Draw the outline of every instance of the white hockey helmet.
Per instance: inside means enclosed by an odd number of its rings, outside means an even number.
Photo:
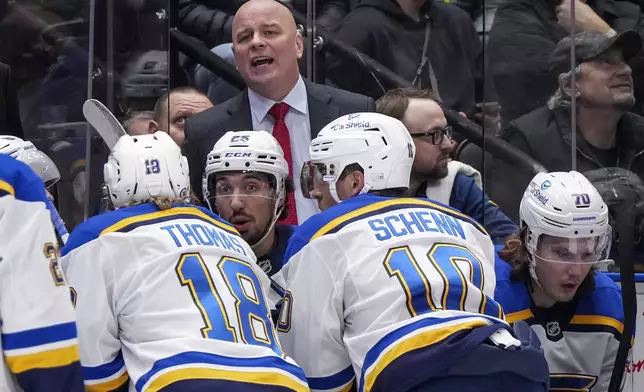
[[[286,191],[285,182],[288,177],[289,169],[281,147],[275,138],[269,133],[262,131],[229,131],[217,141],[211,152],[208,154],[202,186],[203,195],[210,209],[214,211],[215,207],[210,200],[216,195],[209,189],[213,187],[215,178],[214,174],[233,171],[246,172],[260,172],[274,176],[276,189],[276,211],[279,202],[286,197]]]
[[[60,173],[56,165],[47,154],[37,149],[34,144],[14,136],[6,135],[0,135],[0,153],[10,155],[18,160],[23,162],[30,166],[39,176],[43,181],[46,187],[53,185],[60,179]]]
[[[311,161],[306,163],[302,169],[301,183],[304,196],[310,198],[310,192],[314,186],[316,176],[321,176],[322,180],[329,183],[330,192],[336,202],[340,202],[336,189],[336,184],[343,170],[350,164],[359,164],[364,171],[365,184],[360,193],[366,193],[372,190],[382,190],[396,188],[408,188],[412,166],[415,154],[415,146],[407,129],[400,120],[378,113],[355,113],[340,117],[324,127],[310,145]]]
[[[527,227],[526,247],[530,255],[532,277],[536,279],[534,271],[535,256],[547,261],[562,262],[581,260],[593,263],[606,261],[610,251],[612,232],[609,222],[609,214],[607,206],[594,186],[580,173],[572,171],[568,172],[538,173],[531,181],[522,198],[519,211],[521,227]],[[539,240],[544,235],[554,237],[565,250],[557,256],[558,260],[552,260],[539,254]],[[581,238],[594,239],[587,242],[588,247],[583,246],[576,240]],[[579,254],[585,255],[580,259]]]
[[[104,179],[110,199],[114,207],[118,208],[133,202],[142,202],[154,197],[164,197],[188,199],[190,188],[188,161],[182,154],[180,149],[167,133],[158,130],[155,134],[135,136],[124,135],[118,141],[104,166]]]

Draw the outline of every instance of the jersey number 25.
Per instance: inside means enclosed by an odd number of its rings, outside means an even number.
[[[278,343],[270,318],[269,308],[266,304],[259,280],[250,264],[245,261],[229,257],[222,257],[216,264],[218,273],[224,280],[227,287],[216,287],[202,256],[198,253],[188,253],[182,255],[176,267],[177,274],[182,285],[188,287],[193,299],[201,314],[205,324],[201,331],[203,336],[207,338],[265,346],[272,348],[277,354],[282,355],[282,351]],[[220,294],[221,290],[226,290],[235,300],[235,311],[231,312],[225,307]],[[236,318],[238,329],[230,321]]]

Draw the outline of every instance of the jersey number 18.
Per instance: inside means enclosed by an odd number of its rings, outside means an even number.
[[[198,253],[188,253],[182,255],[176,267],[177,274],[182,285],[188,287],[193,299],[201,314],[205,325],[201,330],[203,337],[207,338],[265,346],[272,348],[277,354],[282,355],[282,351],[278,343],[270,318],[270,313],[261,289],[261,284],[252,267],[248,262],[230,257],[222,257],[216,265],[218,271],[225,281],[226,287],[216,287],[202,256]],[[235,300],[235,312],[227,310],[219,293],[225,289]],[[231,323],[233,319],[237,320],[238,329]]]

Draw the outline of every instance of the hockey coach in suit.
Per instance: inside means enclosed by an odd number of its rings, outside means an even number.
[[[186,120],[184,152],[189,160],[191,183],[199,198],[202,198],[202,178],[207,156],[217,140],[229,130],[264,130],[272,133],[282,147],[292,178],[299,178],[302,164],[310,159],[308,150],[310,142],[326,124],[343,115],[356,112],[375,112],[375,103],[371,98],[307,81],[300,76],[298,62],[304,51],[303,38],[297,30],[293,17],[287,8],[275,0],[251,0],[244,4],[235,15],[233,23],[233,50],[237,66],[248,87],[231,99]],[[288,201],[290,211],[298,211],[292,217],[301,222],[319,210],[314,202],[301,196],[300,184],[296,182],[296,201],[291,197]]]

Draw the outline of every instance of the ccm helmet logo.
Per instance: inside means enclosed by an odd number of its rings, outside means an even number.
[[[241,135],[239,135],[232,136],[231,141],[232,142],[249,142],[250,136],[246,135],[240,136]]]
[[[247,157],[251,157],[252,154],[249,152],[233,152],[235,153],[230,152],[225,154],[225,157],[238,157],[242,158]]]

